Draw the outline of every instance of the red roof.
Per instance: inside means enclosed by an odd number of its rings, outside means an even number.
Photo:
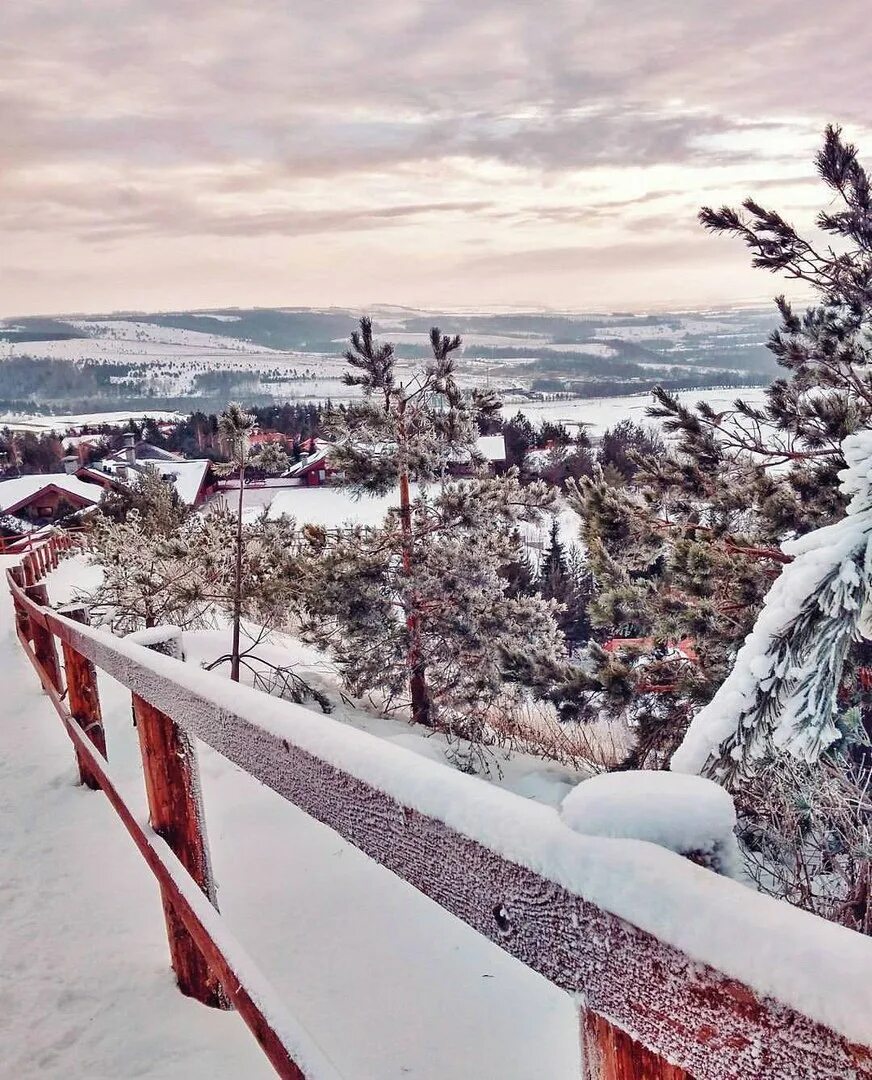
[[[603,645],[604,652],[613,653],[625,648],[631,648],[641,650],[651,650],[654,645],[654,638],[612,638]],[[667,647],[674,649],[680,653],[691,663],[698,663],[698,657],[692,639],[685,638],[679,641],[667,643]]]

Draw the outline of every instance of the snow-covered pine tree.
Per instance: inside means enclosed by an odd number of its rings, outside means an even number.
[[[668,645],[691,639],[697,663],[669,663],[654,681],[649,666],[630,657],[616,680],[616,654],[594,654],[593,674],[602,676],[601,708],[631,718],[655,752],[651,762],[662,763],[677,745],[694,710],[707,703],[728,673],[738,648],[752,627],[768,589],[790,557],[781,550],[781,541],[840,518],[846,505],[836,477],[845,464],[841,447],[844,437],[872,423],[872,238],[868,225],[872,211],[869,181],[853,147],[843,141],[838,129],[828,128],[816,164],[830,202],[816,223],[832,240],[832,247],[817,247],[777,214],[749,198],[742,209],[702,210],[700,217],[705,228],[742,238],[752,251],[754,264],[802,283],[817,293],[817,302],[800,316],[781,296],[776,301],[781,323],[768,345],[787,375],[769,387],[762,408],[740,401],[718,413],[703,403],[692,409],[660,389],[652,411],[671,438],[660,452],[630,454],[636,471],[621,480],[607,475],[580,481],[571,498],[584,521],[583,538],[598,585],[590,617],[602,635],[648,639],[656,653],[669,654]]]
[[[501,478],[481,474],[453,483],[448,476],[452,464],[476,462],[477,416],[493,412],[499,405],[483,393],[461,394],[454,378],[453,356],[461,341],[431,330],[432,361],[405,384],[397,378],[392,346],[374,342],[370,320],[364,319],[352,337],[347,382],[361,387],[365,397],[359,406],[328,417],[332,462],[360,494],[396,491],[397,503],[381,527],[335,531],[309,530],[317,556],[311,568],[309,637],[332,652],[352,694],[376,692],[389,707],[410,705],[414,721],[478,742],[487,741],[490,713],[505,689],[500,668],[500,652],[508,643],[561,656],[563,647],[550,602],[511,589],[504,572],[518,557],[518,524],[554,507],[556,493],[541,483],[522,486],[515,471]],[[410,483],[420,485],[413,499]]]
[[[838,717],[851,700],[850,685],[841,685],[845,659],[851,643],[872,636],[872,430],[868,429],[844,439],[841,449],[848,466],[841,474],[841,495],[851,498],[846,518],[783,544],[795,561],[785,567],[769,592],[754,627],[738,654],[732,671],[707,706],[697,713],[671,764],[674,771],[704,773],[730,782],[737,776],[753,775],[761,762],[783,752],[811,765],[845,734]]]

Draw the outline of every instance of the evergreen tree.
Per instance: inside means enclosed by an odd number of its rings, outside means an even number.
[[[536,519],[556,502],[554,492],[541,483],[522,487],[515,471],[501,478],[482,474],[456,484],[447,480],[447,467],[455,460],[474,459],[478,416],[495,411],[496,403],[485,394],[462,395],[453,378],[453,356],[461,341],[431,331],[432,361],[406,385],[397,379],[392,346],[374,342],[369,319],[363,319],[346,357],[353,369],[347,381],[364,389],[364,404],[327,419],[333,440],[332,459],[360,493],[397,491],[397,503],[380,529],[308,530],[317,555],[311,566],[309,638],[333,652],[349,690],[357,695],[376,691],[389,706],[411,703],[412,720],[479,743],[487,740],[488,715],[504,690],[499,661],[500,649],[511,641],[525,640],[531,649],[561,653],[561,644],[550,603],[509,588],[508,569],[519,561],[518,522]],[[419,483],[420,493],[412,499],[410,481]]]
[[[255,417],[237,403],[230,403],[218,419],[218,430],[227,447],[228,462],[224,465],[215,467],[219,474],[230,475],[235,472],[238,479],[238,491],[235,536],[234,541],[234,581],[232,613],[231,678],[234,682],[240,680],[240,641],[243,599],[244,530],[243,515],[246,470],[255,467],[269,473],[277,474],[288,469],[289,460],[284,451],[273,445],[267,445],[256,454],[252,453],[250,442],[256,423]]]
[[[590,620],[600,636],[643,640],[641,646],[606,653],[592,648],[589,672],[553,673],[542,685],[545,693],[577,694],[581,715],[595,701],[597,709],[630,721],[639,736],[632,763],[663,765],[680,740],[692,713],[709,701],[730,670],[737,650],[753,626],[767,590],[792,558],[780,548],[783,540],[840,518],[846,506],[836,478],[845,465],[841,440],[872,420],[872,245],[869,182],[854,147],[844,143],[838,129],[828,128],[816,167],[837,207],[828,206],[818,217],[817,226],[833,238],[833,247],[818,249],[775,212],[748,198],[742,211],[703,209],[699,218],[706,228],[742,238],[752,251],[754,264],[814,288],[818,301],[799,316],[782,296],[775,300],[781,323],[768,345],[787,375],[768,388],[762,408],[740,400],[719,413],[704,403],[690,408],[667,392],[657,389],[651,415],[659,418],[670,442],[647,448],[623,437],[618,448],[601,449],[602,472],[569,487],[570,501],[583,519],[582,538],[597,585]],[[689,643],[692,659],[675,651],[680,642]]]

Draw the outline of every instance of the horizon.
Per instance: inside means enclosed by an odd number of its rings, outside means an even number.
[[[210,13],[164,0],[99,0],[85,8],[56,0],[44,5],[7,5],[0,15],[0,101],[5,109],[0,159],[0,218],[5,258],[0,273],[0,313],[214,310],[230,307],[365,307],[374,294],[419,310],[687,310],[765,303],[786,284],[754,269],[741,242],[707,234],[695,219],[700,205],[734,205],[750,194],[810,231],[826,195],[815,175],[814,158],[826,123],[843,124],[846,136],[872,155],[864,104],[872,85],[861,33],[865,5],[847,0],[821,26],[817,4],[741,0],[716,17],[669,0],[650,10],[631,1],[548,2],[536,10],[520,0],[488,0],[474,10],[454,0],[436,6],[383,0],[346,10],[334,3],[266,4]]]

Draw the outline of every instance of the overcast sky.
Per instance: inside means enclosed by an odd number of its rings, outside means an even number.
[[[824,124],[837,121],[872,159],[869,0],[840,0],[823,8],[811,0],[573,0],[155,0],[0,0],[0,314],[248,305],[362,305],[379,302],[435,307],[530,305],[578,309],[716,304],[769,297],[777,288],[735,242],[703,233],[694,219],[697,207],[756,195],[801,223],[811,220],[823,197],[811,163]]]

